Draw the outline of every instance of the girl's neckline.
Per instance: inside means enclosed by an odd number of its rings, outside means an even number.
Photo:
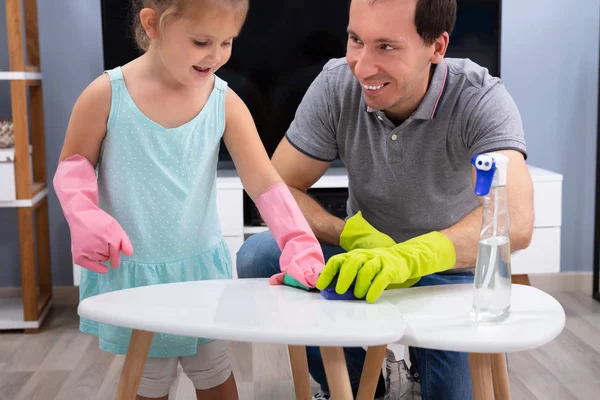
[[[144,113],[140,109],[129,91],[126,83],[124,77],[123,71],[121,66],[119,66],[119,71],[122,79],[125,92],[136,112],[142,116],[146,121],[155,127],[165,132],[173,131],[177,131],[185,128],[192,124],[202,116],[207,106],[214,96],[217,86],[217,81],[218,77],[213,74],[213,86],[209,95],[205,103],[197,114],[192,118],[188,121],[181,124],[175,127],[166,127],[160,124],[149,117]]]

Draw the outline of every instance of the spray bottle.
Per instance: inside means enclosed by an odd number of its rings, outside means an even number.
[[[510,312],[511,296],[511,277],[510,220],[506,187],[507,169],[509,158],[500,154],[482,154],[472,157],[472,163],[476,169],[476,176],[475,195],[482,197],[483,216],[475,272],[473,306],[471,313],[471,318],[475,323],[501,321],[508,317]]]

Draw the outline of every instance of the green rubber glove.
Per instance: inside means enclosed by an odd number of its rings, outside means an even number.
[[[447,270],[453,267],[456,262],[456,255],[453,243],[444,235],[435,231],[414,238],[387,248],[365,249],[355,249],[348,252],[336,255],[330,258],[316,283],[316,287],[321,290],[329,286],[337,275],[336,293],[344,294],[355,280],[354,295],[359,298],[366,297],[367,302],[375,302],[380,296],[382,292],[391,285],[405,284],[412,279],[417,279],[422,276]]]
[[[340,237],[340,246],[347,251],[360,248],[366,249],[377,248],[383,248],[395,245],[396,243],[391,237],[375,229],[368,221],[363,218],[361,211],[358,211],[356,214],[346,220],[345,225]]]

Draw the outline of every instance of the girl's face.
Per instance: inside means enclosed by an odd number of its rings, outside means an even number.
[[[215,72],[230,59],[232,47],[232,41],[239,33],[243,20],[234,12],[215,7],[195,12],[188,16],[167,18],[160,32],[160,40],[153,40],[153,45],[164,67],[174,80],[185,86],[192,87],[200,87],[210,80]]]

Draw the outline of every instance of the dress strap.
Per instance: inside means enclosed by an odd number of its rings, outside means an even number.
[[[111,126],[113,121],[118,113],[120,107],[122,102],[122,97],[124,90],[124,83],[122,70],[120,66],[113,69],[104,72],[109,76],[111,84],[112,91],[111,100],[111,107],[109,117],[107,123],[107,128]]]
[[[105,73],[107,73],[110,78],[110,79],[112,82],[116,81],[121,80],[123,79],[123,75],[121,67],[120,66],[113,69],[105,71]]]

